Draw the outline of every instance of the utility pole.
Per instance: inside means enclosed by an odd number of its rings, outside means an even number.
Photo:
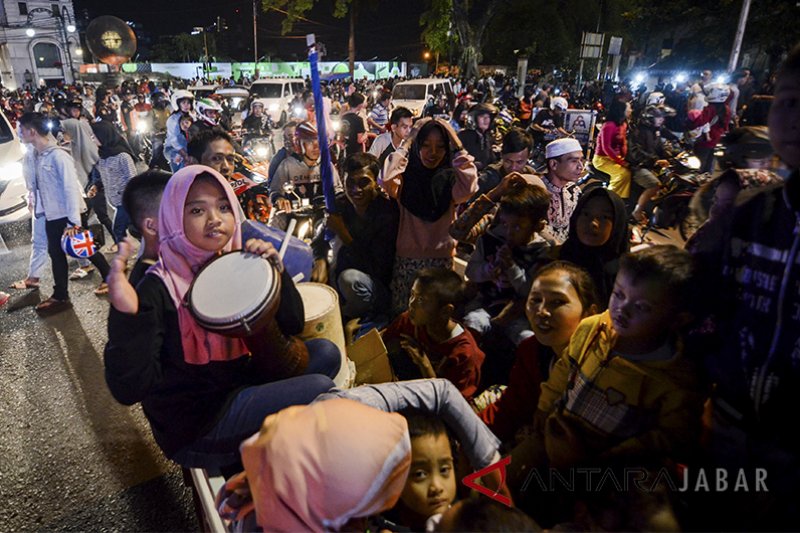
[[[257,4],[258,0],[253,0],[253,28],[254,50],[254,76],[255,74],[255,70],[257,70],[258,55],[257,34]]]
[[[738,62],[744,35],[750,8],[751,0],[743,0],[743,1],[733,46],[729,60],[728,67],[728,72],[733,72],[736,68]]]

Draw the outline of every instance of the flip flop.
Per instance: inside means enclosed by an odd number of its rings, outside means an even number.
[[[70,300],[59,300],[51,297],[37,305],[35,309],[38,313],[45,314],[50,314],[62,311],[72,307]]]
[[[108,285],[104,282],[99,285],[97,289],[94,290],[94,294],[99,296],[106,295],[109,293],[109,289]]]
[[[12,283],[9,287],[10,288],[18,290],[22,290],[34,288],[34,289],[39,288],[40,285],[39,282],[33,282],[26,279],[23,280],[19,280]]]

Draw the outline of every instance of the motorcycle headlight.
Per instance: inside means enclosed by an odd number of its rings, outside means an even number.
[[[701,167],[701,163],[700,159],[696,156],[688,156],[683,163],[686,167],[692,170],[699,170]]]
[[[278,104],[274,103],[269,105],[269,110],[272,111],[277,111],[279,108]]]
[[[147,123],[143,121],[141,121],[137,123],[136,127],[136,131],[139,133],[144,133],[147,131],[148,127]]]
[[[297,239],[304,240],[308,235],[310,227],[309,221],[306,220],[301,223],[296,231]]]
[[[262,146],[258,146],[255,150],[255,154],[260,158],[266,158],[268,154],[268,150],[265,146],[261,145]]]
[[[339,120],[332,120],[332,125],[333,131],[337,132],[340,131],[341,127],[341,121]]]
[[[303,108],[299,106],[295,106],[293,109],[293,112],[295,116],[299,116],[302,114]]]
[[[23,170],[23,166],[21,161],[16,161],[0,165],[0,182],[10,181],[18,178],[22,176]]]

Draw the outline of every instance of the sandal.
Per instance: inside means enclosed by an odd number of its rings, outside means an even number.
[[[1,307],[7,303],[10,298],[9,294],[2,291],[0,291],[0,307]]]
[[[97,289],[94,290],[94,294],[99,296],[106,295],[109,293],[109,289],[108,284],[104,282],[99,285]]]
[[[85,278],[91,274],[94,270],[94,266],[89,266],[85,267],[78,267],[75,271],[70,274],[69,279],[74,281]]]
[[[59,300],[51,297],[37,305],[35,309],[38,313],[45,314],[50,314],[59,312],[71,308],[73,304],[68,300]]]
[[[10,288],[18,290],[33,289],[37,289],[40,285],[39,281],[33,281],[29,278],[13,282],[9,287]]]

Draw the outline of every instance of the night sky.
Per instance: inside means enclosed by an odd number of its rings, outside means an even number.
[[[132,0],[73,0],[78,18],[85,9],[89,19],[102,15],[111,15],[141,24],[144,31],[155,36],[187,32],[195,26],[207,26],[215,22],[217,16],[225,17],[228,22],[230,39],[236,40],[243,60],[252,60],[252,0],[236,0],[228,2],[217,0]],[[425,5],[424,0],[380,0],[377,9],[366,8],[360,13],[356,26],[357,59],[363,59],[420,61],[423,48],[420,38],[419,16]],[[318,41],[326,43],[329,60],[346,60],[349,20],[333,18],[333,0],[320,0],[306,17],[314,23],[298,21],[290,35],[282,37],[280,25],[285,16],[275,12],[259,13],[259,55],[269,52],[290,60],[296,55],[303,55],[305,33],[316,33]]]

